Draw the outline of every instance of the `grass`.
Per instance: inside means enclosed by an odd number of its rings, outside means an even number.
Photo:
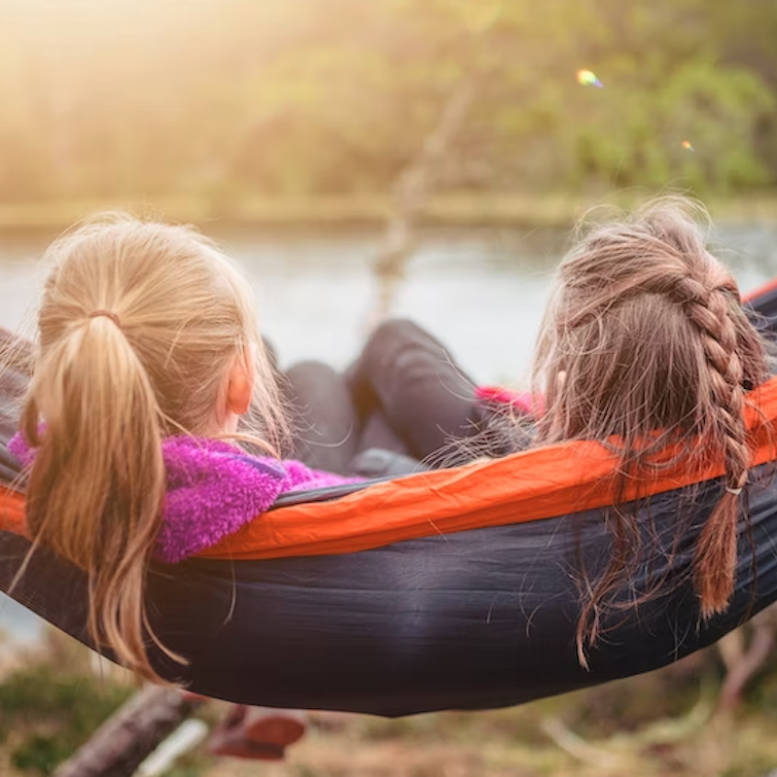
[[[317,226],[383,226],[390,211],[390,199],[387,194],[297,196],[253,196],[222,202],[194,196],[132,197],[109,199],[84,199],[53,202],[0,204],[0,231],[27,231],[58,232],[87,215],[100,211],[120,209],[180,222],[191,222],[203,225],[218,223],[229,225],[302,227]],[[595,196],[552,194],[464,192],[441,194],[430,198],[421,210],[419,220],[422,224],[445,226],[501,226],[522,225],[563,227],[572,224],[588,209],[602,202],[629,207],[647,199],[649,192],[630,190]],[[714,217],[724,220],[741,221],[777,221],[777,192],[764,192],[759,194],[704,198]]]
[[[0,774],[49,775],[59,763],[68,758],[91,734],[133,692],[130,686],[104,682],[92,674],[70,668],[63,670],[59,662],[36,662],[16,671],[0,683],[0,742],[4,743],[0,757]]]

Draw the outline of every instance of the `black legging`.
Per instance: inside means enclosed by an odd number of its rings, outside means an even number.
[[[404,320],[390,320],[380,325],[371,336],[354,364],[342,375],[321,362],[309,361],[296,364],[287,373],[287,395],[294,409],[296,429],[295,455],[313,467],[343,474],[353,471],[354,457],[369,449],[378,448],[424,460],[449,446],[452,440],[465,438],[479,432],[483,418],[482,408],[475,398],[475,385],[460,369],[440,342],[412,322]]]

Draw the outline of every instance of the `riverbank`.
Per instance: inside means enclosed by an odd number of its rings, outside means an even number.
[[[47,202],[0,204],[0,232],[58,232],[84,217],[97,212],[120,210],[171,221],[207,225],[303,228],[316,227],[348,228],[359,227],[382,227],[390,213],[391,201],[389,195],[370,194],[366,195],[325,195],[308,197],[258,196],[227,200],[216,200],[203,197],[148,197],[100,198]],[[603,203],[628,208],[635,206],[650,196],[648,192],[626,191],[600,196],[536,195],[528,193],[447,193],[431,197],[420,210],[417,222],[424,226],[460,227],[486,226],[499,227],[567,227],[579,220],[588,210]],[[777,192],[763,194],[704,198],[705,203],[715,219],[734,222],[777,222]]]

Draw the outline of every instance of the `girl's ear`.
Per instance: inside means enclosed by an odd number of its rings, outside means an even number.
[[[242,354],[235,358],[234,362],[229,374],[227,389],[227,410],[240,416],[246,414],[250,406],[253,394],[255,376],[254,361],[250,348],[245,348]]]

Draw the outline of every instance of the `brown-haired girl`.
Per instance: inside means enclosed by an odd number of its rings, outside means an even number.
[[[429,374],[424,366],[441,348],[408,322],[386,322],[373,336],[357,366],[395,430],[411,430],[414,455],[439,459],[438,447],[450,436],[471,435],[452,447],[470,456],[507,451],[577,439],[599,441],[617,455],[620,484],[649,477],[659,468],[674,465],[693,471],[711,460],[725,461],[725,474],[718,503],[699,531],[692,573],[703,619],[725,610],[734,589],[738,516],[750,463],[743,409],[749,402],[748,393],[769,377],[766,343],[744,311],[734,277],[706,248],[705,210],[683,197],[659,199],[630,216],[598,224],[578,243],[560,265],[536,346],[532,392],[517,397],[517,413],[498,412],[505,404],[491,393],[478,392],[463,378],[452,393],[453,380],[404,381],[396,366],[410,374]],[[598,638],[602,615],[629,587],[631,574],[649,557],[637,510],[624,505],[606,511],[606,524],[612,536],[612,554],[603,572],[590,580],[585,570],[581,572],[582,614],[578,629],[578,651],[585,663],[585,647]],[[513,421],[524,415],[534,396],[536,424],[530,429]],[[429,409],[448,404],[446,424],[437,423]],[[476,433],[485,425],[491,427],[487,441]],[[678,520],[678,541],[687,526]],[[425,408],[425,417],[419,419],[417,407]]]
[[[559,268],[555,290],[545,316],[535,353],[534,388],[544,399],[545,411],[538,423],[536,445],[575,439],[599,440],[618,456],[621,481],[644,478],[669,463],[665,451],[674,450],[673,464],[693,471],[711,460],[725,461],[725,472],[719,500],[701,528],[696,542],[693,573],[703,619],[725,610],[734,590],[737,549],[737,525],[742,492],[747,483],[750,458],[744,414],[749,392],[769,377],[766,343],[744,311],[735,279],[707,248],[704,209],[682,198],[667,198],[648,205],[629,218],[596,226],[572,251]],[[613,509],[606,514],[613,542],[610,562],[599,579],[585,582],[588,593],[578,631],[578,648],[596,639],[603,606],[628,584],[629,572],[645,561],[640,555],[636,511]]]

